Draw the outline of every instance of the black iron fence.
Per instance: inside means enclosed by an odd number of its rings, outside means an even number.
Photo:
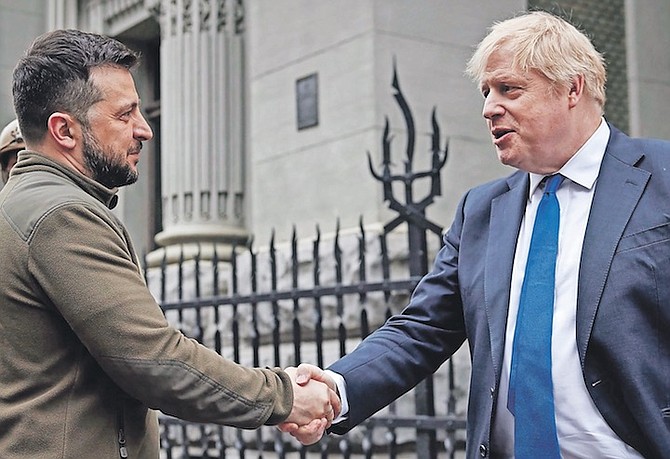
[[[223,262],[216,251],[185,260],[148,270],[147,282],[159,300],[170,322],[222,355],[248,366],[289,366],[308,361],[323,368],[351,350],[365,337],[406,304],[417,282],[428,268],[428,261],[441,245],[441,228],[426,218],[425,210],[440,193],[440,171],[447,159],[447,150],[439,147],[439,129],[433,111],[432,162],[428,171],[413,171],[414,122],[394,72],[394,96],[407,123],[408,138],[403,172],[395,175],[391,171],[389,124],[387,120],[382,143],[383,150],[382,171],[377,173],[370,158],[371,173],[384,187],[384,198],[398,216],[383,227],[365,227],[362,220],[356,231],[340,231],[338,224],[334,233],[322,238],[319,227],[311,240],[298,237],[295,230],[289,244],[276,244],[274,234],[266,247],[256,248],[253,243],[233,249],[229,261]],[[288,457],[397,457],[404,454],[420,458],[453,457],[464,448],[465,409],[467,356],[463,356],[463,371],[459,372],[459,362],[453,358],[416,388],[344,436],[329,436],[307,448],[271,426],[249,431],[222,426],[195,424],[168,417],[161,417],[161,444],[163,458]],[[424,179],[430,180],[427,194],[415,200],[414,182]],[[393,196],[398,187],[403,190],[402,199]],[[398,227],[405,227],[407,232],[393,231]]]

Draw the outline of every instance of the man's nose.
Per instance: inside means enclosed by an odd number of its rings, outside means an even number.
[[[138,121],[135,127],[135,138],[141,141],[147,141],[153,138],[153,132],[147,121],[145,117],[140,113]]]
[[[501,101],[493,91],[492,91],[487,94],[484,101],[482,114],[485,119],[491,119],[496,116],[502,115],[504,112],[504,108],[501,104]]]

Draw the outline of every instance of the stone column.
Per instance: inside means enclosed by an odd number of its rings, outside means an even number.
[[[47,3],[47,30],[53,30],[63,28],[76,28],[78,16],[77,9],[77,0],[52,0]]]
[[[161,174],[163,229],[154,239],[163,249],[152,254],[155,258],[183,252],[188,257],[194,255],[196,250],[205,258],[216,244],[218,256],[225,257],[234,243],[244,242],[250,237],[245,227],[244,108],[244,50],[243,27],[244,13],[241,0],[160,0],[161,45]]]

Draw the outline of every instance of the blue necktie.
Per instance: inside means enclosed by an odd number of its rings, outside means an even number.
[[[545,189],[537,210],[521,293],[513,345],[508,402],[508,406],[515,419],[515,459],[561,458],[556,431],[551,366],[551,340],[555,284],[555,272],[560,214],[558,201],[555,193],[564,178],[557,174],[546,179]]]

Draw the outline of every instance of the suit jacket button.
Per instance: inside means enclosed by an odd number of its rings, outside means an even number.
[[[484,444],[480,444],[479,448],[480,456],[483,457],[487,457],[488,451],[487,446]]]

